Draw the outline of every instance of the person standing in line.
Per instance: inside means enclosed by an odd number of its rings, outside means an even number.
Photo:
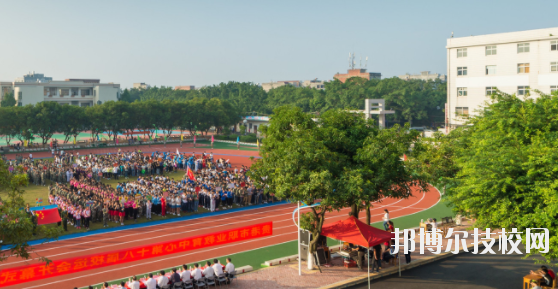
[[[389,218],[389,213],[387,209],[384,210],[385,213],[383,217],[383,225],[386,231],[388,230],[389,226],[388,226],[389,224],[388,223],[390,219]]]

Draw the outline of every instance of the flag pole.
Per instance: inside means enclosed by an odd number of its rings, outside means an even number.
[[[370,289],[370,249],[368,246],[368,254],[367,258],[368,262],[367,261],[368,265],[368,288]]]

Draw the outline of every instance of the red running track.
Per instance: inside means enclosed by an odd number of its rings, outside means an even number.
[[[102,234],[66,240],[35,246],[33,257],[42,256],[54,260],[67,258],[155,243],[163,241],[199,235],[269,221],[273,221],[273,236],[249,241],[218,246],[138,261],[57,277],[15,285],[5,288],[67,288],[80,287],[98,283],[141,274],[163,268],[173,267],[182,264],[189,264],[199,261],[255,249],[294,240],[297,238],[297,231],[292,219],[292,213],[296,205],[292,204],[282,204],[275,206],[244,211],[161,225],[154,225],[142,228]],[[386,199],[375,204],[371,211],[372,222],[380,221],[385,207],[390,210],[390,217],[394,218],[412,214],[429,208],[439,201],[440,193],[432,187],[428,193],[414,192],[414,196],[404,200]],[[37,262],[36,260],[24,261],[12,257],[0,264],[0,269],[10,268]],[[349,207],[338,212],[333,212],[326,215],[326,224],[340,220],[348,216]]]

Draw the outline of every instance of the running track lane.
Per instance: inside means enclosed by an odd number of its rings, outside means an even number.
[[[79,287],[141,274],[155,270],[214,258],[296,240],[297,232],[292,220],[292,214],[296,204],[283,204],[271,207],[231,213],[219,216],[211,216],[193,220],[161,225],[155,225],[138,229],[132,229],[116,232],[112,232],[49,243],[35,246],[35,258],[38,254],[54,260],[126,248],[193,236],[269,221],[273,221],[273,235],[269,237],[190,251],[164,256],[160,258],[153,258],[56,277],[11,286],[5,288],[68,288]],[[412,198],[402,200],[386,199],[375,203],[371,211],[371,221],[376,222],[381,220],[384,208],[390,209],[390,218],[395,218],[408,215],[422,211],[431,207],[439,201],[440,195],[436,189],[431,187],[427,194],[415,191]],[[15,267],[36,262],[36,260],[24,261],[11,257],[0,265],[0,269]],[[345,219],[350,209],[346,208],[338,212],[326,214],[326,224]],[[361,220],[365,220],[365,214],[361,213]]]

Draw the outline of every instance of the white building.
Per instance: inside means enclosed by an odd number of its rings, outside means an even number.
[[[133,83],[133,88],[138,89],[147,89],[151,88],[151,85],[144,83]]]
[[[24,106],[28,104],[35,104],[44,101],[55,101],[63,105],[90,106],[103,103],[107,101],[116,101],[120,98],[121,90],[119,84],[109,83],[102,83],[97,79],[67,79],[63,81],[54,81],[50,80],[45,82],[15,82],[11,83],[11,88],[14,94],[17,106]],[[4,89],[8,92],[8,85],[2,84],[2,97],[5,92]]]
[[[322,81],[315,79],[311,80],[305,80],[302,84],[303,87],[314,88],[320,90],[326,89],[325,88],[325,81]]]
[[[430,80],[434,81],[438,79],[440,79],[444,83],[447,79],[446,75],[444,75],[436,73],[430,73],[430,71],[423,71],[419,74],[412,74],[407,73],[404,75],[400,75],[399,78],[405,80],[415,79],[427,81]]]
[[[448,89],[446,109],[446,127],[452,128],[464,124],[464,118],[460,116],[475,115],[477,110],[483,106],[488,97],[496,88],[503,92],[520,96],[527,95],[535,89],[539,90],[544,93],[550,93],[558,88],[558,28],[548,28],[535,30],[456,38],[448,38],[447,43],[447,61]],[[538,96],[533,92],[532,97]]]
[[[53,80],[52,77],[45,77],[44,74],[39,74],[34,72],[36,71],[33,71],[22,77],[16,79],[15,82],[32,82],[39,83],[48,82]]]

